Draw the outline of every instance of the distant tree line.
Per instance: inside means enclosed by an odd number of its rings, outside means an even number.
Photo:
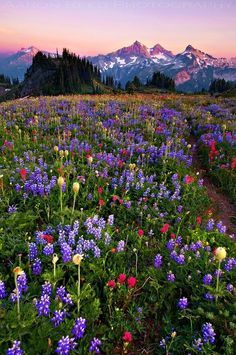
[[[212,81],[209,88],[209,92],[212,93],[221,93],[226,92],[231,90],[236,89],[236,83],[231,82],[224,79],[216,79]]]
[[[14,78],[12,79],[9,77],[2,74],[0,74],[0,85],[8,85],[6,86],[18,85],[19,83],[19,82],[18,78]]]
[[[39,52],[34,56],[31,67],[27,71],[25,75],[25,83],[28,79],[32,78],[34,73],[39,73],[38,81],[43,82],[40,85],[40,93],[48,95],[82,93],[86,88],[90,90],[91,93],[100,93],[102,83],[101,78],[101,74],[98,68],[95,66],[85,58],[81,58],[65,49],[63,49],[62,56],[57,55],[55,59],[40,52]],[[109,83],[112,81],[109,78]],[[36,81],[36,87],[38,84]]]
[[[163,74],[159,72],[154,72],[152,77],[149,81],[148,79],[145,85],[141,83],[140,79],[136,76],[135,76],[133,80],[126,83],[125,90],[130,93],[134,91],[141,90],[147,88],[153,88],[163,90],[171,91],[175,91],[175,84],[174,80]]]

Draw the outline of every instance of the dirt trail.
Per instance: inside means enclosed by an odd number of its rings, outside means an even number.
[[[236,225],[232,220],[236,221],[236,207],[232,204],[227,196],[221,192],[221,190],[214,185],[211,180],[207,175],[206,170],[202,169],[201,164],[198,157],[196,146],[196,141],[195,137],[191,137],[190,143],[192,146],[195,145],[195,148],[193,154],[193,167],[199,172],[200,176],[204,181],[204,186],[205,186],[209,197],[212,202],[213,213],[215,218],[222,221],[227,228],[227,234],[231,235],[236,241]]]

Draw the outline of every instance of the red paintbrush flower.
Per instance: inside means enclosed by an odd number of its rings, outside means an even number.
[[[53,243],[53,236],[49,235],[43,235],[42,238],[46,241],[48,242],[46,243],[51,243],[49,244]]]
[[[107,282],[107,286],[111,288],[115,288],[116,285],[115,280],[110,280]]]
[[[123,284],[126,280],[127,276],[125,274],[121,274],[119,275],[117,280],[119,284]]]
[[[144,235],[144,231],[141,229],[139,229],[138,232],[138,234],[140,237]]]
[[[134,288],[137,282],[137,279],[134,277],[132,276],[128,278],[127,282],[128,288]]]
[[[160,229],[161,233],[167,233],[169,229],[169,227],[170,227],[168,223],[165,223],[167,224],[163,224],[165,225]]]
[[[26,179],[27,174],[27,170],[23,168],[21,169],[20,169],[19,173],[21,177],[21,178],[24,182]]]
[[[122,338],[124,342],[130,343],[131,341],[132,343],[133,338],[131,333],[127,331],[125,331]]]
[[[98,203],[100,207],[104,206],[105,203],[103,199],[100,199]]]
[[[200,225],[202,221],[201,215],[200,217],[199,215],[196,219],[197,224]]]

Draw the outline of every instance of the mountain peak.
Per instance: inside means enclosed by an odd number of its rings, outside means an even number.
[[[143,46],[143,44],[137,40],[132,44],[134,45]]]
[[[125,47],[122,48],[110,54],[117,56],[126,57],[126,56],[135,55],[145,57],[150,57],[150,55],[147,47],[143,44],[136,40],[134,43],[129,46]]]
[[[154,47],[150,48],[150,54],[153,56],[157,56],[162,54],[169,57],[174,57],[173,53],[171,51],[167,50],[158,43]]]
[[[192,45],[188,45],[185,50],[186,51],[196,51],[196,50]]]

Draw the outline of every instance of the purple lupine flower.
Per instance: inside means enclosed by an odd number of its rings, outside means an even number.
[[[204,298],[209,301],[214,301],[215,297],[214,295],[213,295],[209,292],[208,292],[204,294]]]
[[[231,284],[227,284],[226,288],[228,292],[233,292],[234,288],[235,287]]]
[[[23,272],[17,277],[17,281],[19,292],[21,293],[26,292],[28,289],[27,280],[25,272]]]
[[[104,241],[105,245],[109,245],[111,241],[111,237],[106,231],[104,235],[105,235],[105,237]]]
[[[8,212],[9,214],[13,214],[13,213],[17,212],[17,207],[14,205],[12,205],[8,207]]]
[[[50,312],[50,299],[49,295],[45,294],[43,295],[42,295],[39,301],[37,299],[36,305],[35,305],[37,309],[39,317],[40,316],[44,316],[48,317]]]
[[[213,327],[211,323],[204,323],[202,327],[202,334],[204,343],[209,343],[213,344],[215,341],[215,337],[216,335]]]
[[[66,293],[65,286],[61,286],[57,288],[56,293],[56,298],[59,298],[60,300],[64,300],[63,299],[66,295]]]
[[[167,348],[166,347],[166,340],[163,338],[162,338],[159,344],[159,346],[163,349]]]
[[[109,215],[108,217],[107,224],[111,226],[113,226],[114,222],[114,215]]]
[[[42,272],[42,263],[40,259],[38,258],[37,258],[32,265],[32,273],[35,275],[40,275]]]
[[[175,261],[180,265],[183,265],[185,262],[185,258],[184,254],[180,254],[180,255],[176,257]]]
[[[75,349],[77,345],[77,344],[74,340],[74,338],[70,338],[69,336],[64,337],[64,335],[58,342],[57,347],[55,351],[57,353],[60,355],[67,355],[71,352],[70,351]]]
[[[6,289],[4,282],[0,280],[0,299],[2,299],[6,297],[7,296]]]
[[[24,353],[22,349],[20,348],[21,342],[19,341],[15,341],[17,340],[13,341],[12,347],[7,350],[6,354],[9,355],[23,355]]]
[[[214,225],[215,225],[214,219],[209,219],[206,226],[206,231],[212,231],[214,229]]]
[[[195,339],[193,343],[193,348],[199,351],[200,353],[202,350],[203,342],[201,338],[197,338],[199,339]]]
[[[173,251],[175,247],[175,241],[172,239],[171,239],[167,242],[166,247],[169,251]]]
[[[95,258],[99,258],[101,255],[101,251],[99,247],[97,246],[96,245],[93,249],[94,256]]]
[[[120,242],[119,240],[116,250],[118,252],[124,251],[125,243],[122,239]]]
[[[60,310],[56,310],[54,313],[52,318],[51,319],[52,324],[53,322],[54,327],[58,327],[64,320],[66,318],[67,312],[65,311]]]
[[[180,213],[182,212],[183,208],[182,204],[181,206],[180,204],[177,208],[177,212]]]
[[[63,262],[70,262],[72,259],[72,250],[70,246],[70,245],[65,242],[61,244],[61,250]]]
[[[61,286],[57,288],[56,293],[56,299],[58,299],[62,301],[64,303],[68,305],[73,305],[73,302],[70,294],[65,292],[67,291],[66,290],[64,286]]]
[[[175,280],[175,275],[171,272],[173,271],[169,271],[167,274],[167,281],[170,282],[174,282]]]
[[[43,253],[45,256],[49,256],[53,255],[54,251],[54,249],[53,244],[48,244],[44,247],[43,252]]]
[[[224,269],[229,272],[229,271],[233,270],[236,266],[236,259],[234,258],[228,258],[224,266]]]
[[[29,252],[28,256],[30,261],[34,261],[32,260],[36,259],[37,255],[38,255],[38,251],[36,243],[32,242],[33,243],[29,243]]]
[[[226,226],[224,226],[222,221],[219,221],[216,225],[217,230],[218,228],[219,233],[224,234],[226,233]]]
[[[181,298],[180,298],[177,304],[179,309],[183,310],[187,308],[188,306],[188,299],[185,297]]]
[[[99,348],[101,345],[102,344],[100,339],[99,339],[95,337],[91,340],[90,345],[89,352],[94,352],[98,354],[100,353],[100,348]]]
[[[45,281],[45,282],[42,286],[42,295],[45,295],[46,294],[50,296],[52,293],[52,285],[49,281]]]
[[[159,254],[157,254],[154,259],[154,267],[159,269],[160,267],[161,269],[162,263],[162,256]]]
[[[206,274],[203,278],[203,284],[208,285],[210,285],[212,281],[213,278],[211,274]]]
[[[204,179],[199,179],[198,181],[198,185],[199,187],[203,187],[204,185]]]
[[[84,335],[84,334],[86,327],[86,319],[85,319],[81,317],[79,318],[77,318],[75,322],[74,326],[72,330],[72,334],[75,338],[77,341],[77,339],[81,339]]]
[[[64,304],[65,303],[67,305],[73,305],[73,303],[71,295],[70,295],[68,292],[62,300]]]

